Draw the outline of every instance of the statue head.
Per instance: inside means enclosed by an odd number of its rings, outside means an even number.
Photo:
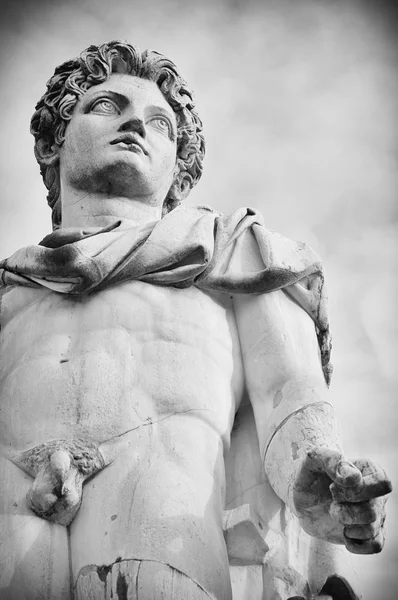
[[[54,230],[61,225],[60,171],[59,160],[50,155],[50,149],[55,145],[61,147],[65,138],[66,129],[73,116],[76,104],[89,88],[107,81],[114,73],[127,74],[155,82],[175,114],[177,126],[177,155],[174,179],[163,205],[163,214],[172,210],[186,198],[190,190],[200,179],[205,148],[202,124],[194,105],[193,94],[182,77],[173,62],[157,52],[147,50],[142,53],[135,47],[125,42],[113,41],[99,46],[90,46],[78,57],[60,65],[47,83],[47,90],[37,104],[36,109],[31,121],[31,132],[35,138],[35,154],[45,184],[48,190],[47,201],[52,210],[52,220]]]

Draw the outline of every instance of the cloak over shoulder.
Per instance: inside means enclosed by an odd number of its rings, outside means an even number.
[[[180,206],[160,220],[139,226],[132,226],[128,221],[118,220],[106,227],[81,229],[75,228],[60,229],[45,237],[39,245],[33,245],[20,249],[10,257],[0,262],[0,285],[44,286],[60,293],[76,295],[94,292],[125,281],[138,280],[158,285],[184,288],[194,286],[204,290],[211,290],[233,294],[258,294],[283,289],[313,318],[318,338],[325,378],[329,384],[331,372],[330,358],[331,342],[326,306],[327,301],[323,269],[318,255],[305,243],[292,241],[264,227],[262,216],[255,210],[248,208],[239,209],[230,216],[223,215],[205,206]],[[248,257],[242,270],[237,269],[232,258],[248,236],[253,236],[263,263],[263,269],[253,268]]]

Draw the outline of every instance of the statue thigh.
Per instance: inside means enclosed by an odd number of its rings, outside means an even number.
[[[123,600],[127,599],[133,600],[209,600],[210,596],[192,580],[184,574],[165,564],[153,561],[128,559],[117,562],[108,567],[97,567],[90,565],[80,571],[75,588],[75,600]]]
[[[132,504],[131,499],[137,497],[136,480],[132,473],[132,455],[131,448],[119,453],[115,461],[90,479],[84,486],[82,504],[75,518],[69,528],[71,560],[71,570],[73,577],[74,600],[166,600],[209,600],[209,595],[189,577],[152,556],[142,560],[135,545],[134,536],[128,532],[129,512]],[[144,428],[143,436],[148,435]]]
[[[7,459],[0,456],[0,536],[0,599],[5,600],[71,600],[68,545],[68,532],[64,526],[48,522],[34,515],[28,507],[26,501],[26,494],[32,482],[32,478]]]

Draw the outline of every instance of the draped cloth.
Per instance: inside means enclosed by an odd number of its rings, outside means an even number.
[[[10,257],[0,262],[0,285],[44,286],[58,293],[77,295],[98,291],[125,281],[137,280],[157,285],[183,288],[194,286],[200,289],[235,294],[258,294],[282,289],[309,314],[314,321],[321,353],[323,373],[328,384],[331,376],[330,353],[331,345],[326,304],[327,300],[323,270],[319,257],[307,244],[290,240],[264,227],[262,216],[255,210],[248,208],[239,209],[230,216],[223,215],[205,206],[180,206],[158,221],[132,227],[129,221],[117,220],[107,227],[73,228],[58,229],[44,238],[39,245],[31,245],[17,251]],[[263,266],[260,270],[251,264],[250,253],[246,253],[242,268],[237,268],[233,259],[236,252],[240,252],[249,236],[253,238]]]

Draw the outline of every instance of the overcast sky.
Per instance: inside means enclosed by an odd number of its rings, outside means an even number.
[[[54,1],[14,2],[3,15],[1,38],[1,104],[0,169],[2,188],[0,204],[0,256],[4,258],[20,247],[40,240],[51,228],[45,193],[33,155],[33,139],[28,130],[34,107],[55,67],[90,45],[121,38],[141,47],[156,49],[175,61],[196,93],[197,106],[204,122],[207,146],[204,175],[188,202],[209,204],[226,213],[244,205],[257,208],[263,213],[267,227],[290,237],[309,242],[323,258],[328,277],[331,319],[333,328],[335,373],[330,392],[335,402],[348,455],[372,457],[384,466],[396,482],[397,394],[397,324],[395,307],[397,294],[397,135],[398,131],[397,19],[388,2],[341,0],[200,0],[142,2],[138,0]],[[397,546],[398,502],[393,493],[388,503],[387,540],[383,554],[354,560],[363,583],[364,600],[395,600],[398,580]]]

